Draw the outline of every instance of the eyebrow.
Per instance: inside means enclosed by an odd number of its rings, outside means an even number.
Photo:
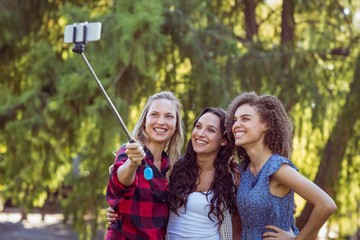
[[[253,116],[251,114],[243,114],[238,117]],[[236,115],[233,116],[236,117]]]
[[[170,112],[166,112],[163,114],[170,114],[176,116],[176,113]],[[151,111],[148,112],[150,113],[161,113],[159,111],[153,110]]]

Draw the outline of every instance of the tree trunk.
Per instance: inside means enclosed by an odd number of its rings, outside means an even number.
[[[281,35],[281,44],[284,48],[284,45],[291,45],[291,48],[293,48],[294,40],[295,20],[294,21],[295,4],[294,0],[286,0],[288,1],[283,1],[282,15],[281,30],[282,28]]]
[[[256,14],[255,9],[256,11],[256,5],[255,0],[245,0],[244,12],[245,20],[246,39],[252,42],[253,40],[254,35],[258,34],[257,33],[258,27],[256,21]]]
[[[346,101],[338,118],[337,122],[332,131],[324,150],[318,171],[314,181],[315,183],[332,197],[336,194],[335,190],[345,153],[348,141],[352,138],[354,132],[353,128],[357,120],[360,120],[360,110],[359,106],[360,98],[360,55],[359,55],[356,62],[353,80],[350,86],[350,91],[347,96]],[[311,214],[312,206],[308,203],[306,203],[305,207],[301,214],[297,219],[297,227],[301,230],[307,222]]]
[[[292,108],[298,101],[298,97],[296,88],[297,88],[296,82],[297,82],[296,76],[294,76],[293,71],[291,65],[291,61],[294,56],[294,43],[295,19],[294,21],[295,5],[296,5],[295,0],[288,0],[283,2],[282,8],[281,31],[281,49],[282,61],[281,63],[283,71],[282,72],[279,85],[286,86],[287,91],[281,91],[278,97],[286,104],[285,106],[287,111],[290,112]]]

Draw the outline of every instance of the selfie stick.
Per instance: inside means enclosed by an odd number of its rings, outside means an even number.
[[[85,48],[87,33],[87,26],[83,24],[83,41],[79,42],[76,42],[76,34],[77,30],[75,26],[73,28],[73,43],[75,43],[75,45],[72,51],[80,54],[90,70],[96,81],[107,101],[111,109],[119,121],[124,132],[129,142],[133,142],[134,141],[126,126],[123,121],[121,117],[117,111],[111,100],[107,94],[100,81],[92,68],[85,55],[83,52]]]

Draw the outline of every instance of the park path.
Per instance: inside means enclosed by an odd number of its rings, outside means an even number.
[[[17,211],[4,211],[0,213],[0,240],[77,240],[78,236],[76,232],[72,230],[70,224],[62,224],[63,218],[63,214],[46,214],[43,222],[41,219],[41,213],[30,213],[27,215],[27,219],[20,222],[21,214]],[[95,240],[100,240],[104,238],[99,236]]]

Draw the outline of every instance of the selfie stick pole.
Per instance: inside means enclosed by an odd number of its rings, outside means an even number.
[[[74,53],[75,52],[80,54],[90,70],[96,81],[107,101],[111,109],[119,121],[124,132],[129,141],[129,142],[133,142],[133,139],[122,119],[118,112],[117,111],[111,100],[107,94],[100,81],[96,75],[94,71],[83,52],[85,48],[86,40],[86,33],[87,27],[88,26],[84,25],[83,34],[84,34],[82,42],[76,42],[76,28],[74,25],[73,32],[73,41],[75,44],[74,48],[72,49]]]

